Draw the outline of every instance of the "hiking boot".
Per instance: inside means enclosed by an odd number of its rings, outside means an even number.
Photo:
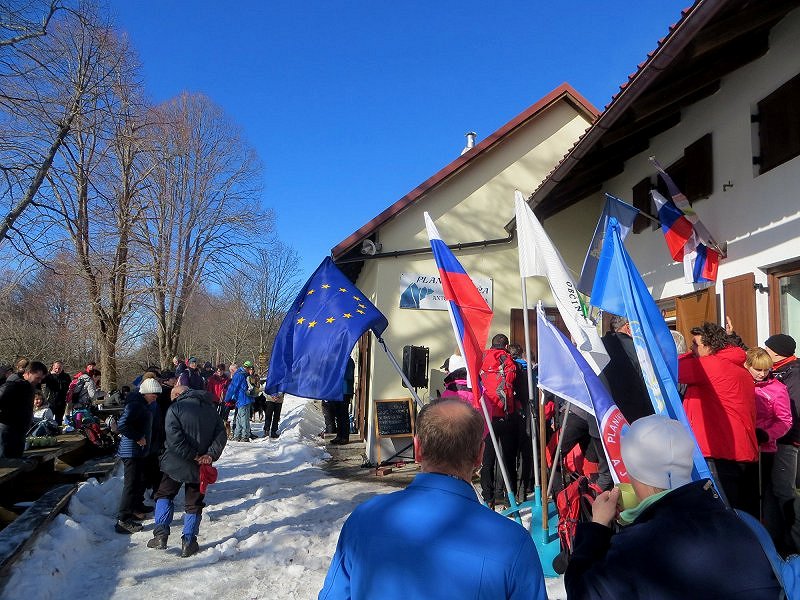
[[[240,437],[236,437],[232,438],[232,441],[237,442],[241,442],[242,440],[242,438]]]
[[[251,442],[251,440],[248,436],[247,438],[243,438],[238,441],[245,442]]]
[[[166,549],[168,536],[166,535],[155,535],[152,539],[148,541],[147,546],[148,548],[159,549]]]
[[[123,534],[132,534],[141,531],[143,527],[142,524],[131,520],[118,520],[115,526],[115,532]]]
[[[143,512],[136,511],[132,513],[133,517],[136,521],[141,521],[147,518],[148,518],[148,514]]]
[[[199,551],[199,545],[195,537],[182,536],[182,544],[181,557],[184,558],[189,557],[195,554]]]

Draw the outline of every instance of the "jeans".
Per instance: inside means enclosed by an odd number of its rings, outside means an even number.
[[[237,407],[237,410],[234,422],[234,439],[238,438],[243,439],[250,439],[250,405]]]

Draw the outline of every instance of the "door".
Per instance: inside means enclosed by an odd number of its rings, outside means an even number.
[[[511,321],[510,342],[520,345],[525,350],[525,334],[523,308],[513,308],[511,311]],[[537,355],[537,327],[536,312],[534,308],[529,308],[528,312],[530,341],[531,345],[531,358],[534,363],[538,362]],[[545,317],[569,338],[570,336],[563,319],[556,307],[545,308]]]
[[[800,260],[774,269],[769,272],[770,328],[770,334],[784,333],[791,336],[796,340],[800,340]]]
[[[755,277],[753,273],[748,273],[723,280],[724,316],[730,318],[735,331],[741,338],[746,346],[751,347],[758,345],[756,317]]]
[[[718,323],[716,304],[716,295],[713,286],[705,289],[676,298],[676,330],[684,336],[688,347],[691,343],[691,329],[698,326],[707,321],[709,322]]]
[[[367,427],[367,404],[369,397],[370,367],[371,359],[371,348],[372,332],[369,330],[359,338],[358,345],[358,349],[357,380],[355,388],[354,411],[354,420],[358,428],[359,439],[363,441],[366,437]]]

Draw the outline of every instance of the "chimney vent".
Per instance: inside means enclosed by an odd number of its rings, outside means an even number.
[[[477,133],[473,132],[469,132],[465,134],[467,140],[466,145],[461,152],[461,156],[462,155],[472,149],[475,145]]]

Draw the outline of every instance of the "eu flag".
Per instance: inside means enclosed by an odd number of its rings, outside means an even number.
[[[330,258],[326,257],[302,289],[287,313],[275,339],[266,384],[268,394],[283,392],[306,398],[339,401],[343,400],[343,378],[348,358],[359,337],[370,328],[379,337],[388,325],[387,319],[337,267]]]
[[[624,315],[629,321],[635,348],[642,372],[655,412],[679,421],[692,433],[677,387],[677,352],[673,338],[662,316],[645,283],[621,241],[619,226],[615,218],[611,218],[606,232],[591,296],[591,304],[616,315]],[[710,472],[695,440],[694,467],[693,479],[710,478]]]

